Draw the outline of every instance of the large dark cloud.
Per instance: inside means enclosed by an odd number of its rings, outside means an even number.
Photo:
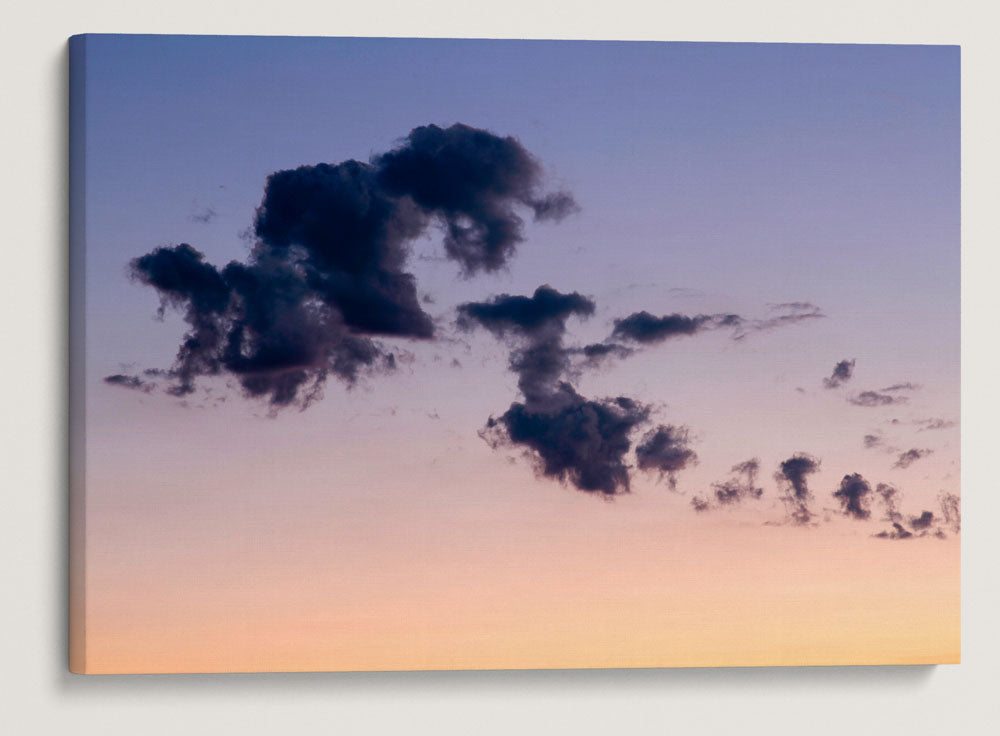
[[[835,389],[852,378],[855,366],[855,359],[848,360],[844,359],[836,363],[830,376],[823,379],[823,384],[826,389]]]
[[[559,384],[570,366],[570,357],[575,350],[565,348],[563,342],[566,329],[566,321],[571,315],[585,318],[594,313],[595,305],[593,301],[575,292],[563,294],[546,284],[537,288],[531,297],[503,294],[486,301],[466,303],[458,307],[458,326],[467,330],[480,326],[497,336],[512,340],[509,367],[519,378],[519,388],[527,399],[545,404],[546,398],[561,391]]]
[[[805,453],[797,453],[779,464],[779,468],[775,475],[775,480],[784,487],[782,499],[788,510],[791,520],[796,523],[803,524],[809,522],[813,515],[809,508],[809,503],[812,498],[811,492],[808,486],[808,476],[819,471],[820,461],[816,458]]]
[[[899,455],[896,462],[892,467],[903,469],[907,468],[918,460],[931,454],[933,451],[929,449],[913,448],[903,452]]]
[[[868,504],[872,491],[870,484],[859,473],[855,473],[844,476],[838,489],[833,492],[833,496],[840,501],[843,513],[847,516],[857,519],[866,519],[870,517],[870,511]]]
[[[649,421],[650,407],[627,397],[589,399],[579,394],[566,377],[574,371],[570,358],[581,356],[590,363],[611,355],[621,355],[630,349],[613,343],[575,347],[565,347],[566,320],[572,316],[586,318],[596,310],[593,301],[576,293],[562,293],[545,284],[529,296],[501,295],[486,301],[462,304],[458,308],[458,326],[463,329],[481,327],[507,342],[510,348],[509,367],[518,377],[518,387],[525,401],[513,402],[504,414],[489,419],[482,435],[494,448],[503,445],[524,447],[535,460],[538,474],[572,484],[579,490],[611,496],[630,491],[630,467],[626,458],[632,447],[632,434]],[[657,471],[674,483],[676,473],[696,460],[684,429],[662,424],[647,434],[636,451],[638,465],[642,470]]]
[[[513,403],[502,416],[489,418],[483,435],[493,447],[509,444],[529,448],[536,457],[538,471],[541,475],[571,483],[581,491],[600,493],[609,496],[630,492],[629,468],[625,458],[631,446],[630,434],[648,420],[649,408],[626,397],[592,400],[582,397],[567,383],[562,383],[557,390],[545,398]]]
[[[437,221],[445,226],[445,252],[468,275],[503,267],[524,238],[518,208],[533,212],[535,219],[557,219],[576,207],[566,193],[547,194],[541,190],[540,166],[516,139],[457,124],[445,129],[433,125],[414,129],[398,147],[365,163],[352,160],[275,172],[269,176],[254,222],[252,251],[245,262],[233,262],[220,269],[206,262],[203,255],[188,244],[159,248],[131,262],[132,276],[158,290],[163,304],[181,310],[189,327],[168,376],[174,380],[169,390],[178,396],[192,392],[196,378],[224,373],[235,376],[247,395],[266,399],[274,408],[294,403],[305,406],[319,394],[329,374],[352,384],[361,372],[393,368],[396,355],[377,338],[429,339],[435,335],[433,320],[422,310],[414,276],[405,269],[413,242]]]
[[[647,432],[635,449],[638,466],[641,470],[658,472],[661,478],[666,478],[671,489],[676,488],[676,473],[696,463],[697,455],[689,446],[689,434],[686,428],[669,425],[661,425]]]
[[[414,129],[400,147],[374,159],[380,185],[391,195],[411,198],[421,209],[440,218],[446,227],[445,248],[448,256],[461,264],[465,272],[494,271],[504,266],[522,239],[522,221],[515,211],[515,204],[529,208],[537,219],[559,219],[577,208],[572,197],[564,192],[546,194],[540,191],[540,166],[516,138],[497,136],[489,132],[457,123],[446,130],[432,124]]]

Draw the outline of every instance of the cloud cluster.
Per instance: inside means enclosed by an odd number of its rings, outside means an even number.
[[[753,458],[732,466],[730,473],[732,477],[712,484],[710,498],[714,500],[714,506],[731,506],[741,503],[747,499],[760,499],[763,495],[764,489],[756,484],[761,463],[758,458]],[[691,502],[696,511],[706,511],[713,507],[713,502],[700,496],[695,496]]]
[[[489,419],[481,435],[493,446],[523,446],[535,460],[538,474],[572,484],[579,490],[611,496],[630,491],[630,467],[627,461],[634,431],[648,423],[651,408],[626,396],[591,400],[579,394],[566,377],[571,371],[571,356],[584,355],[589,361],[620,352],[618,346],[608,344],[608,349],[565,347],[566,320],[572,316],[586,318],[596,311],[593,301],[577,293],[562,293],[545,284],[529,296],[502,294],[486,301],[465,303],[458,307],[458,327],[467,330],[479,327],[508,342],[510,352],[508,368],[518,376],[518,387],[524,400],[513,402],[504,414]],[[677,472],[695,461],[695,453],[689,448],[686,429],[662,424],[647,433],[635,451],[639,469],[660,473],[673,486]]]
[[[856,362],[855,359],[848,360],[844,359],[836,363],[830,376],[823,379],[823,384],[826,389],[835,389],[852,378]]]
[[[218,268],[206,262],[203,255],[188,244],[159,248],[131,262],[131,275],[159,292],[162,310],[168,306],[181,310],[188,327],[169,375],[173,395],[190,394],[198,377],[226,374],[237,378],[246,395],[263,399],[275,407],[297,404],[304,406],[317,397],[328,376],[334,375],[350,385],[362,371],[391,370],[397,357],[376,338],[430,339],[436,334],[433,322],[420,305],[414,276],[406,270],[411,244],[437,222],[443,225],[445,253],[467,276],[502,269],[523,239],[521,209],[530,211],[536,220],[559,219],[576,208],[570,194],[541,192],[541,167],[517,140],[460,124],[445,128],[432,125],[415,128],[396,148],[365,163],[351,160],[275,172],[269,176],[253,227],[254,244],[247,260]]]
[[[941,513],[938,515],[929,510],[923,510],[919,515],[911,516],[906,519],[899,509],[900,494],[897,488],[880,482],[874,491],[885,509],[884,520],[892,523],[892,530],[884,530],[873,535],[878,538],[897,540],[931,536],[941,539],[946,538],[945,528],[956,534],[960,532],[960,503],[957,495],[942,492],[938,498]]]

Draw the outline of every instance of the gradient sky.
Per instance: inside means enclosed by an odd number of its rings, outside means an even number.
[[[115,36],[86,39],[86,364],[86,519],[86,627],[86,672],[127,672],[954,662],[959,658],[959,537],[890,540],[872,537],[890,524],[844,518],[831,494],[846,473],[899,487],[906,516],[934,510],[939,492],[959,493],[959,51],[957,47]],[[418,240],[408,266],[442,335],[436,342],[391,341],[414,356],[393,374],[371,376],[350,389],[331,379],[321,402],[276,414],[217,379],[186,400],[107,385],[105,375],[170,366],[186,326],[176,312],[157,322],[158,294],[128,277],[128,262],[158,246],[189,242],[217,266],[247,256],[254,213],[272,171],[387,152],[416,126],[459,122],[517,138],[542,163],[547,184],[572,192],[581,210],[559,223],[525,223],[526,238],[506,271],[461,279],[436,230]],[[688,427],[700,462],[678,474],[675,492],[655,476],[636,473],[630,494],[606,500],[537,475],[519,449],[492,449],[477,433],[518,396],[505,345],[486,333],[455,330],[455,306],[501,294],[529,294],[544,283],[594,298],[596,315],[567,323],[572,345],[602,340],[617,318],[636,311],[774,316],[773,304],[810,301],[827,317],[733,339],[726,330],[673,339],[584,375],[574,384],[586,397],[629,395],[657,407],[657,421]],[[811,481],[817,525],[788,525],[773,473],[795,451],[823,460]],[[762,499],[697,514],[689,502],[750,456],[761,459]],[[904,382],[920,385],[901,406],[859,407],[846,397]],[[862,446],[874,432],[890,447],[933,451],[907,468],[893,468],[897,454]],[[833,391],[821,383],[841,359],[856,360],[853,379]],[[918,423],[933,417],[956,425],[931,432]]]

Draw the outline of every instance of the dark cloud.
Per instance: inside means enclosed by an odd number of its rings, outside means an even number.
[[[912,538],[913,534],[897,522],[892,523],[893,531],[883,531],[873,535],[878,538],[897,539],[905,539]]]
[[[103,379],[105,383],[112,385],[135,390],[139,390],[149,394],[157,385],[151,382],[146,381],[135,375],[115,374],[107,376]]]
[[[810,319],[824,317],[817,306],[807,303],[789,303],[781,305],[772,305],[772,309],[787,312],[763,319],[748,319],[736,314],[729,313],[686,315],[675,313],[658,316],[644,310],[614,320],[614,326],[609,342],[617,339],[647,345],[656,344],[676,337],[691,336],[705,331],[724,328],[732,329],[732,338],[739,341],[752,332],[768,330]]]
[[[649,421],[650,408],[625,396],[591,400],[579,394],[566,378],[573,371],[571,357],[580,356],[590,363],[612,355],[625,356],[631,349],[610,343],[567,348],[563,343],[569,316],[587,317],[596,310],[592,300],[575,293],[563,294],[547,285],[539,287],[531,297],[504,294],[484,302],[465,303],[458,308],[458,325],[465,330],[480,326],[510,344],[509,369],[518,376],[518,387],[525,401],[513,403],[500,417],[490,417],[482,435],[494,448],[503,445],[525,447],[534,458],[538,474],[572,484],[579,490],[611,496],[630,491],[630,470],[626,457],[632,446],[632,432]],[[636,452],[640,469],[660,471],[673,484],[676,472],[693,462],[696,454],[687,447],[687,431],[664,424],[646,435]]]
[[[613,338],[628,340],[647,344],[660,342],[676,336],[689,336],[701,331],[721,327],[736,326],[742,323],[742,319],[738,315],[726,314],[687,316],[675,313],[658,317],[646,311],[642,311],[614,321]]]
[[[896,462],[892,467],[905,469],[918,460],[931,454],[933,451],[929,449],[923,449],[913,448],[900,454]]]
[[[733,477],[712,484],[712,494],[719,505],[731,505],[740,503],[746,499],[760,498],[763,494],[763,488],[757,485],[760,463],[759,459],[754,458],[735,465],[730,469]]]
[[[433,124],[414,129],[399,147],[373,159],[379,185],[390,195],[410,198],[423,211],[440,219],[445,227],[445,249],[448,256],[459,263],[467,274],[497,270],[506,264],[523,238],[521,219],[515,211],[517,205],[530,209],[536,220],[560,219],[577,208],[572,196],[564,192],[547,194],[540,191],[541,170],[538,163],[515,137],[498,137],[487,131],[456,123],[445,130]]]
[[[921,531],[928,530],[933,524],[935,520],[934,514],[930,511],[924,510],[919,516],[911,517],[910,522],[911,528],[917,531]]]
[[[498,336],[504,336],[512,332],[525,335],[535,334],[554,325],[560,333],[564,330],[566,319],[572,315],[586,317],[595,313],[595,302],[577,293],[562,294],[548,285],[539,286],[531,297],[503,294],[484,302],[465,303],[458,307],[459,326],[469,330],[475,325],[481,326]]]
[[[582,355],[588,365],[597,365],[610,358],[623,359],[630,357],[634,352],[632,348],[616,343],[605,342],[607,343],[599,343],[589,344],[573,350],[576,354]]]
[[[890,484],[882,483],[878,483],[875,490],[876,495],[885,510],[885,521],[896,522],[902,521],[902,515],[899,511],[898,506],[901,495],[898,489]]]
[[[875,407],[902,404],[907,402],[907,398],[902,396],[896,396],[869,390],[848,397],[848,402],[855,405],[865,407]]]
[[[808,487],[807,478],[819,470],[820,460],[804,453],[797,453],[781,463],[778,470],[775,474],[775,479],[779,484],[784,486],[784,493],[782,497],[791,518],[796,523],[805,524],[813,517],[808,505],[812,495]]]
[[[591,400],[582,397],[568,383],[562,383],[557,390],[545,398],[513,403],[503,415],[488,420],[483,436],[494,448],[503,445],[521,445],[532,451],[537,459],[536,469],[540,475],[572,484],[581,491],[599,493],[609,496],[630,492],[629,470],[625,457],[631,446],[630,436],[634,429],[647,421],[649,414],[647,407],[625,397],[611,399]]]
[[[688,429],[669,425],[660,425],[646,433],[636,448],[636,456],[639,470],[659,472],[661,478],[667,478],[670,489],[676,488],[676,473],[697,463],[697,455],[689,446]]]
[[[823,379],[823,384],[826,389],[835,389],[852,378],[855,365],[855,359],[848,360],[844,359],[836,363],[830,376]]]
[[[839,488],[832,495],[839,500],[844,514],[856,519],[865,519],[869,518],[868,500],[872,490],[870,485],[860,474],[854,473],[843,477]]]
[[[537,288],[531,297],[504,294],[483,302],[464,303],[458,307],[458,324],[463,330],[481,326],[496,336],[509,338],[514,341],[509,360],[509,368],[519,376],[519,389],[528,400],[544,403],[547,398],[560,391],[559,384],[569,368],[573,350],[565,348],[563,342],[568,316],[587,317],[595,311],[594,301],[575,293],[562,294],[546,284]]]
[[[253,227],[254,242],[247,262],[232,262],[220,269],[205,262],[203,255],[188,244],[157,249],[131,262],[133,277],[158,290],[163,304],[180,310],[189,326],[171,371],[171,394],[189,394],[197,377],[225,373],[237,377],[246,395],[266,399],[274,408],[296,403],[304,407],[319,396],[329,374],[351,385],[360,373],[394,369],[398,355],[375,338],[430,339],[436,334],[432,319],[422,310],[414,276],[405,270],[412,243],[436,221],[445,224],[445,252],[467,275],[502,268],[523,238],[518,206],[532,211],[536,219],[556,219],[574,208],[570,195],[540,192],[540,167],[517,140],[459,124],[443,129],[433,125],[415,129],[393,150],[366,163],[351,160],[275,172],[269,176]]]

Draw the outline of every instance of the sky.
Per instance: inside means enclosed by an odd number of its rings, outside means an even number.
[[[85,464],[74,481],[86,502],[72,522],[83,533],[85,638],[76,639],[78,670],[128,672],[930,663],[959,661],[959,524],[949,501],[959,496],[959,52],[958,47],[138,36],[90,36],[78,43],[86,89],[83,131],[85,361],[75,389],[84,397]]]

